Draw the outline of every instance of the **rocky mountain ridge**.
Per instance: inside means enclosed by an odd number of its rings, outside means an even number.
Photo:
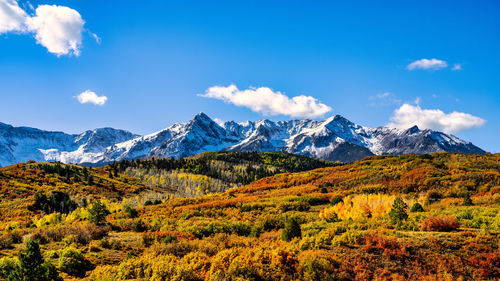
[[[390,154],[395,155],[410,153],[423,154],[437,152],[458,152],[472,154],[482,154],[486,152],[471,143],[448,134],[430,130],[420,130],[417,126],[404,130],[384,127],[370,128],[356,124],[339,115],[333,116],[321,121],[305,119],[301,120],[278,121],[262,120],[254,122],[248,121],[238,123],[231,121],[219,125],[204,113],[200,113],[187,123],[177,123],[167,128],[149,135],[139,136],[126,131],[109,128],[96,129],[77,135],[72,135],[59,132],[52,132],[26,127],[15,127],[0,123],[0,167],[30,160],[99,165],[117,161],[153,157],[168,157],[179,158],[209,151],[246,151],[269,152],[282,151],[335,161],[350,162],[372,155]]]

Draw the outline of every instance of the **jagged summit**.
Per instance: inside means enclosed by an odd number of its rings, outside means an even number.
[[[411,127],[406,130],[405,131],[406,134],[414,134],[420,132],[420,130],[418,126],[416,125],[415,125]]]
[[[203,112],[200,112],[194,116],[193,120],[204,120],[209,122],[212,121],[213,123],[213,120],[207,115]]]
[[[437,152],[485,153],[481,149],[452,135],[430,130],[421,130],[416,126],[404,130],[384,127],[370,128],[356,124],[342,116],[335,115],[320,121],[307,119],[282,121],[261,120],[240,122],[228,121],[220,125],[202,111],[186,123],[178,123],[157,132],[142,137],[126,131],[109,128],[102,128],[86,131],[77,135],[46,131],[25,127],[14,127],[0,122],[0,167],[29,160],[46,161],[59,161],[69,163],[83,163],[97,165],[116,161],[150,157],[184,157],[207,151],[282,151],[336,161],[351,162],[371,155],[415,153],[419,154]]]

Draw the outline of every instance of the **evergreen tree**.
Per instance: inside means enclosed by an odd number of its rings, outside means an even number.
[[[338,197],[333,198],[330,203],[332,206],[337,204],[341,202],[343,202],[343,198],[340,196],[336,196]]]
[[[293,217],[284,222],[286,223],[282,232],[282,240],[285,241],[291,241],[293,238],[298,237],[300,238],[302,234],[300,225],[298,222],[297,218]]]
[[[47,269],[47,275],[46,273],[47,279],[45,280],[50,281],[63,281],[63,278],[59,276],[59,274],[56,268],[51,262],[47,261],[46,260],[44,264]]]
[[[407,207],[408,207],[401,197],[397,197],[393,203],[391,211],[389,212],[389,216],[393,225],[398,226],[405,220],[409,217],[406,211]]]
[[[466,193],[463,200],[463,205],[466,206],[472,206],[473,204],[472,200],[469,193]]]
[[[94,185],[94,182],[93,177],[94,176],[90,175],[88,177],[88,185],[90,186]]]
[[[53,265],[45,261],[40,251],[40,248],[38,242],[33,240],[27,242],[25,250],[19,253],[19,267],[9,275],[8,280],[11,281],[62,281],[63,279],[58,275],[57,271]]]
[[[424,210],[422,206],[422,205],[417,202],[411,207],[410,212],[424,212]]]
[[[138,216],[138,212],[137,209],[131,207],[131,206],[128,205],[124,207],[124,210],[127,215],[128,218],[136,218]]]
[[[94,223],[96,224],[100,224],[104,222],[107,215],[111,214],[110,213],[106,206],[99,200],[95,202],[94,202],[90,208],[88,209],[89,215],[89,220]]]

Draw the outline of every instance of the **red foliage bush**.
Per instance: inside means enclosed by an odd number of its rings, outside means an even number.
[[[398,260],[408,255],[408,253],[405,246],[399,243],[396,238],[392,237],[370,236],[365,236],[365,250],[370,253],[376,253],[381,252],[390,259],[394,260]]]
[[[458,221],[455,217],[451,216],[432,216],[422,221],[421,228],[421,230],[428,231],[453,231],[459,228],[460,225],[459,225]]]
[[[497,253],[480,253],[474,256],[469,258],[469,263],[473,266],[478,268],[477,273],[478,274],[477,278],[485,280],[489,278],[500,278],[500,253],[496,252]]]

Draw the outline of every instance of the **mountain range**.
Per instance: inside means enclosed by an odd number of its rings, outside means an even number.
[[[263,120],[254,122],[248,121],[238,123],[231,121],[219,125],[204,113],[200,113],[187,123],[177,123],[167,128],[149,135],[141,136],[122,130],[110,128],[102,128],[86,131],[80,134],[70,134],[47,131],[26,127],[14,127],[0,122],[0,167],[30,160],[43,161],[56,161],[92,165],[102,165],[116,161],[155,157],[166,157],[179,158],[209,151],[275,152],[281,151],[334,161],[349,162],[358,160],[367,156],[388,154],[397,155],[410,153],[423,154],[438,152],[457,152],[471,154],[482,154],[486,152],[471,143],[451,135],[426,129],[422,131],[416,126],[406,129],[398,129],[385,127],[369,128],[355,124],[340,115],[336,115],[321,121],[305,119],[301,120],[277,121]]]

